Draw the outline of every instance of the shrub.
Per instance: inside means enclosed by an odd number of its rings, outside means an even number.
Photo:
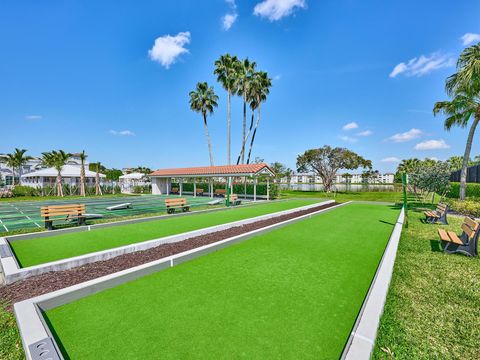
[[[138,194],[151,193],[151,185],[138,186],[138,185],[133,187],[133,193]]]
[[[266,195],[267,191],[267,183],[257,183],[257,195]],[[244,186],[243,182],[241,183],[234,183],[233,188],[233,193],[238,194],[244,194]],[[272,199],[278,197],[278,186],[272,182],[270,185],[270,189],[269,194]],[[196,184],[197,189],[202,188],[205,192],[209,192],[209,183],[200,182]],[[184,182],[182,188],[183,186],[183,191],[189,192],[193,192],[193,183],[188,183]],[[219,189],[225,189],[226,184],[222,183],[214,183],[213,186],[214,190]],[[253,190],[254,186],[253,183],[247,183],[247,194],[253,195]],[[171,183],[171,187],[179,188],[179,183]]]
[[[9,189],[0,189],[0,198],[9,198],[13,197],[12,191]]]
[[[12,189],[12,193],[14,197],[33,196],[39,196],[40,194],[38,190],[38,189],[28,186],[17,185]]]
[[[475,197],[480,198],[480,184],[476,183],[467,183],[466,192],[466,197]],[[452,182],[451,185],[450,191],[445,195],[449,198],[459,198],[460,190],[460,183],[456,182]]]
[[[467,198],[466,200],[462,201],[454,199],[448,199],[446,201],[449,205],[451,210],[452,210],[463,215],[474,217],[480,217],[480,198]]]

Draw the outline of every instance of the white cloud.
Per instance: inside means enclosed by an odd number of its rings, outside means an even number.
[[[342,129],[346,131],[358,128],[360,126],[355,122],[351,122],[347,124],[342,127]]]
[[[43,118],[43,116],[41,115],[26,115],[25,118],[27,120],[39,120]]]
[[[184,53],[188,53],[188,49],[183,46],[190,43],[191,35],[190,37],[190,32],[181,32],[174,36],[166,35],[157,38],[152,48],[148,52],[150,59],[159,63],[163,66],[168,69],[170,65],[174,63],[179,56]]]
[[[355,135],[364,137],[372,135],[374,133],[370,130],[367,130],[359,132]]]
[[[225,0],[227,4],[231,6],[232,9],[236,9],[237,5],[236,7],[236,3],[235,0]]]
[[[438,161],[440,160],[436,157],[427,157],[426,160],[429,160]]]
[[[392,163],[396,163],[400,162],[400,159],[396,157],[389,157],[382,159],[381,162]]]
[[[128,130],[117,131],[115,130],[111,130],[108,132],[112,135],[119,136],[133,136],[135,135],[132,131]]]
[[[461,38],[462,41],[464,46],[466,46],[476,42],[480,42],[480,34],[474,33],[465,33]]]
[[[348,136],[340,136],[339,138],[344,141],[347,142],[353,143],[358,141],[358,139]]]
[[[431,150],[446,149],[450,148],[450,145],[449,145],[442,139],[438,140],[429,140],[418,143],[415,147],[416,150]]]
[[[232,14],[227,14],[222,17],[223,30],[228,31],[235,22],[238,16],[238,14],[234,13]]]
[[[406,142],[420,137],[424,134],[423,133],[422,131],[418,129],[413,128],[407,132],[395,134],[387,139],[398,143]]]
[[[295,8],[306,8],[306,0],[265,0],[256,4],[254,8],[254,15],[268,18],[271,21],[275,21],[279,20],[284,17],[292,14],[295,10]]]
[[[407,76],[415,76],[420,77],[429,73],[435,70],[453,66],[455,65],[455,61],[453,57],[448,54],[444,54],[440,52],[436,52],[428,56],[420,55],[422,56],[411,59],[406,63],[404,62],[397,64],[389,75],[392,78],[394,78],[398,75],[403,73]]]

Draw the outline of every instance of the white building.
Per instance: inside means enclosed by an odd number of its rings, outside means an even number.
[[[322,180],[320,176],[310,173],[299,173],[297,174],[293,174],[290,178],[290,184],[315,183],[322,183]],[[358,174],[348,174],[348,176],[344,176],[347,174],[337,174],[335,179],[335,183],[340,184],[348,183],[355,184],[360,184],[364,182],[362,174],[356,173]],[[392,184],[394,181],[394,173],[386,173],[384,174],[379,174],[369,179],[369,183],[376,184]],[[285,177],[281,179],[281,183],[288,184],[288,179]]]
[[[56,168],[44,168],[21,176],[21,184],[24,185],[34,187],[54,186],[56,182],[57,172]],[[63,183],[74,186],[80,185],[80,176],[81,166],[75,165],[65,165],[62,169],[61,174]],[[93,186],[95,183],[96,172],[90,171],[85,165],[86,186]],[[107,177],[103,174],[99,174],[101,180]]]

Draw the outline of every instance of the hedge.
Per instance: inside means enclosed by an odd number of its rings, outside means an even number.
[[[480,217],[480,198],[468,198],[463,201],[451,199],[448,199],[447,202],[449,205],[451,210],[463,215],[475,217]]]
[[[257,186],[257,195],[267,195],[267,184],[263,183],[259,183]],[[233,186],[233,193],[240,194],[244,194],[244,183],[235,183]],[[269,194],[272,199],[278,196],[278,188],[276,184],[270,182],[270,190]],[[209,190],[209,183],[200,182],[196,184],[197,189],[202,189],[206,192],[210,191]],[[189,192],[193,192],[194,187],[193,183],[183,183],[183,191]],[[247,194],[253,195],[254,191],[254,185],[251,183],[247,183]],[[219,189],[225,189],[225,183],[214,183],[213,186],[214,190]],[[172,183],[171,186],[174,187],[179,187],[179,183]]]
[[[478,183],[467,183],[466,193],[466,197],[480,197],[480,184]],[[451,198],[459,198],[460,190],[460,183],[456,182],[452,182],[451,187],[448,193],[447,193],[446,197]]]

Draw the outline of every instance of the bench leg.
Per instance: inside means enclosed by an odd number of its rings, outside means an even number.
[[[79,218],[79,225],[86,225],[86,220],[83,216],[83,218]]]
[[[45,220],[45,228],[48,230],[53,230],[53,222],[49,220]]]
[[[189,210],[189,206],[185,206],[182,208],[183,212],[188,212]]]
[[[437,219],[437,222],[445,225],[448,225],[447,216],[447,214],[445,213]]]

